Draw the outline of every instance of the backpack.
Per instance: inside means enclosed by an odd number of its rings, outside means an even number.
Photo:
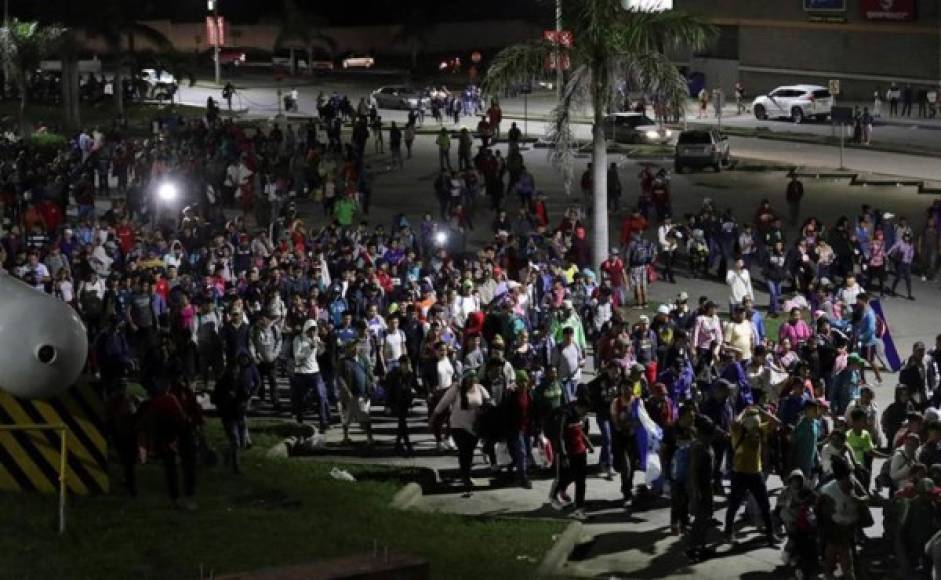
[[[672,483],[685,483],[688,475],[690,459],[690,451],[691,445],[687,444],[678,446],[674,453],[671,461],[670,472]]]

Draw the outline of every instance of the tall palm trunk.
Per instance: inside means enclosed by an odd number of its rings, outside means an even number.
[[[62,64],[62,80],[61,84],[65,123],[68,128],[75,129],[80,126],[80,103],[77,59],[71,54],[63,55]]]
[[[603,118],[601,113],[596,113],[592,130],[593,198],[593,226],[594,232],[593,254],[593,266],[597,268],[606,258],[609,247],[609,218],[607,204],[607,167],[606,141],[603,129]]]
[[[307,75],[313,75],[313,45],[308,44],[306,48],[307,56]]]
[[[19,110],[19,116],[21,136],[24,140],[29,137],[29,129],[26,117],[27,96],[28,84],[26,71],[23,71],[23,77],[19,84],[20,95]]]
[[[596,85],[593,101],[592,153],[593,207],[593,226],[594,234],[592,255],[594,268],[598,268],[605,259],[609,250],[609,223],[607,195],[607,168],[606,141],[603,128],[604,116],[603,98],[605,93]]]
[[[295,49],[290,47],[289,51],[290,65],[290,72],[291,76],[296,76],[297,72],[297,63],[295,53]]]

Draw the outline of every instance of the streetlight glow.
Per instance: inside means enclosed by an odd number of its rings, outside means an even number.
[[[161,201],[168,202],[174,201],[177,197],[179,192],[177,186],[171,182],[165,182],[159,185],[157,192],[158,197]]]

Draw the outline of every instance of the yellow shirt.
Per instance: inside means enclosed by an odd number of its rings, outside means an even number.
[[[725,346],[734,348],[739,358],[751,358],[752,349],[754,345],[754,334],[751,322],[744,320],[739,323],[732,321],[725,323],[724,330],[724,338]]]
[[[746,433],[741,423],[736,422],[731,427],[731,441],[733,452],[733,471],[748,474],[759,474],[762,470],[762,448],[766,434],[775,426],[769,422],[762,422],[758,430],[751,433]]]

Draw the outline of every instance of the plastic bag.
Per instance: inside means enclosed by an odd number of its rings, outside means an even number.
[[[505,442],[499,442],[495,444],[495,452],[496,464],[499,466],[511,465],[513,461],[507,445]]]
[[[649,486],[653,485],[662,475],[662,469],[659,454],[652,453],[647,456],[647,464],[645,474],[645,483]]]
[[[533,450],[533,461],[536,466],[540,468],[547,469],[553,465],[554,453],[551,443],[545,436],[540,436],[537,442],[537,446]]]

